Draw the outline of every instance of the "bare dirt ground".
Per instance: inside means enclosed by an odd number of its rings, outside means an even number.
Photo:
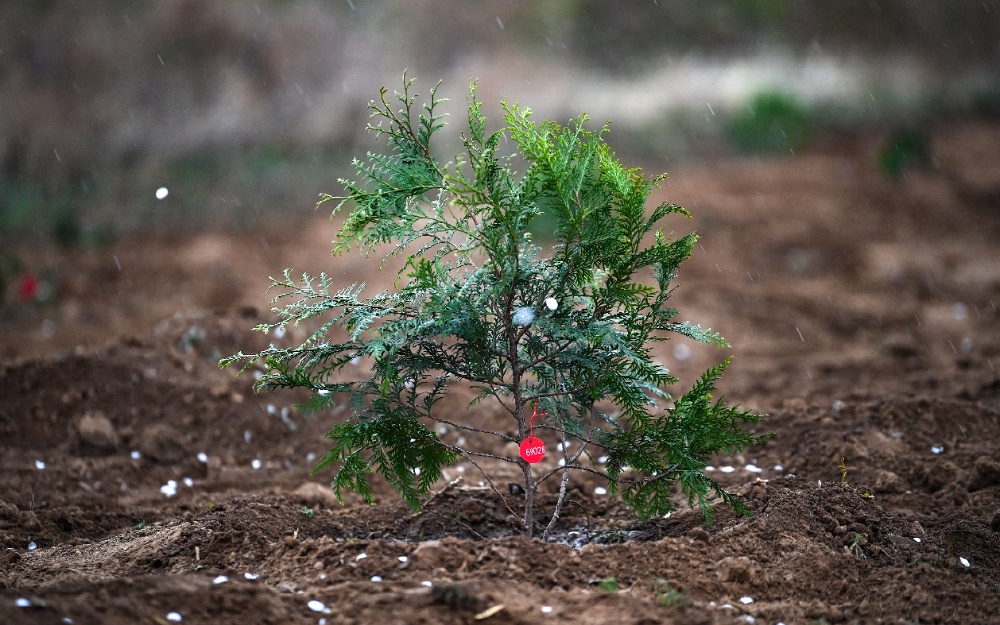
[[[0,329],[0,623],[467,623],[476,621],[504,623],[1000,623],[1000,125],[968,122],[938,127],[932,135],[936,164],[891,181],[874,166],[882,135],[833,141],[793,158],[726,162],[674,171],[659,195],[689,207],[696,220],[673,222],[677,232],[699,229],[702,245],[683,268],[676,302],[682,316],[719,330],[735,345],[731,351],[666,343],[662,357],[685,383],[730,352],[735,358],[721,385],[727,399],[769,414],[764,426],[776,436],[740,457],[718,457],[711,473],[744,498],[754,515],[743,519],[721,509],[713,526],[684,507],[669,517],[638,522],[587,478],[577,478],[555,542],[543,543],[518,536],[502,504],[469,467],[455,467],[448,476],[464,481],[440,492],[421,513],[412,513],[382,484],[373,508],[350,496],[342,507],[328,491],[329,474],[309,475],[337,413],[306,418],[292,408],[296,394],[254,395],[251,376],[217,368],[218,358],[277,339],[249,331],[267,314],[266,277],[287,267],[385,283],[363,258],[328,256],[334,229],[324,219],[253,232],[134,237],[93,252],[15,247],[14,251],[52,293],[46,302],[24,301],[8,288]],[[444,409],[464,412],[466,398],[458,392]],[[498,419],[488,406],[478,406],[476,419]],[[504,482],[504,466],[487,466]]]

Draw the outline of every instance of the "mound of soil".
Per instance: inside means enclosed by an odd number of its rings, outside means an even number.
[[[855,137],[784,160],[727,162],[674,172],[659,194],[692,210],[702,246],[684,267],[675,300],[683,317],[721,331],[733,344],[734,361],[720,387],[728,399],[767,414],[771,441],[740,456],[716,458],[707,471],[748,503],[752,517],[716,508],[714,525],[685,507],[667,517],[640,521],[599,489],[595,476],[576,476],[552,542],[526,540],[505,506],[472,466],[454,466],[421,511],[407,509],[384,483],[375,481],[376,507],[349,493],[338,503],[324,474],[309,474],[327,449],[323,436],[343,410],[306,417],[293,407],[304,397],[292,392],[258,396],[252,390],[253,375],[217,368],[219,357],[302,338],[298,329],[281,338],[250,331],[267,317],[266,277],[288,268],[333,274],[337,280],[389,284],[364,258],[328,256],[333,229],[324,219],[272,231],[143,237],[95,251],[16,247],[11,251],[47,284],[46,298],[26,300],[8,292],[0,321],[0,623],[465,623],[475,621],[522,623],[984,623],[1000,614],[1000,258],[1000,126],[970,123],[939,128],[932,134],[936,165],[890,181],[875,166],[882,137]],[[659,356],[687,384],[725,354],[671,340]],[[500,415],[485,403],[467,409],[469,394],[458,391],[441,408],[500,423]],[[482,466],[501,487],[518,479],[506,464],[486,461]],[[502,456],[510,451],[485,438],[465,443]],[[542,493],[542,513],[555,503],[552,490]]]

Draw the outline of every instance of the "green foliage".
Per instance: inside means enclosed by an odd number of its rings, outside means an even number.
[[[794,97],[781,91],[764,91],[753,96],[748,103],[744,112],[733,120],[729,125],[728,132],[730,138],[736,146],[745,151],[755,153],[786,153],[799,149],[805,145],[810,133],[812,121],[808,112]]]
[[[902,129],[893,133],[882,146],[879,156],[879,166],[883,173],[889,177],[897,180],[903,178],[908,170],[915,167],[927,167],[932,161],[929,136],[923,131],[916,129]]]
[[[615,577],[608,577],[600,582],[598,586],[599,589],[608,593],[612,594],[616,593],[620,591],[620,585],[618,581]]]
[[[505,497],[478,463],[482,457],[516,464],[524,475],[525,507],[521,521],[529,535],[534,532],[534,495],[541,482],[560,475],[560,494],[546,536],[559,516],[570,472],[580,470],[602,475],[641,516],[667,513],[676,486],[708,515],[714,496],[741,509],[739,502],[701,472],[711,454],[738,450],[764,440],[741,429],[761,417],[711,400],[711,394],[728,361],[708,371],[687,393],[675,400],[665,389],[679,381],[653,359],[652,347],[673,333],[723,347],[723,337],[677,318],[668,303],[680,263],[690,256],[697,237],[693,233],[674,238],[659,226],[670,215],[690,216],[682,207],[666,202],[647,210],[646,200],[661,178],[623,167],[602,138],[609,128],[588,131],[583,114],[564,127],[550,121],[534,123],[530,109],[504,102],[504,128],[489,132],[472,84],[468,101],[468,134],[460,135],[465,154],[443,165],[431,150],[431,139],[443,126],[435,87],[418,110],[410,81],[392,99],[384,88],[374,103],[370,130],[390,148],[354,162],[358,180],[341,180],[345,195],[323,197],[320,203],[335,202],[334,214],[351,207],[335,240],[336,254],[357,247],[369,254],[406,259],[396,277],[396,290],[367,295],[365,283],[336,287],[326,273],[294,279],[289,269],[274,282],[276,322],[259,326],[263,332],[309,321],[319,327],[296,348],[270,347],[257,354],[237,354],[221,361],[222,367],[242,361],[244,371],[262,361],[265,372],[255,386],[262,391],[303,386],[316,393],[306,407],[319,411],[346,396],[352,415],[329,431],[332,448],[315,469],[334,468],[333,488],[338,497],[348,488],[373,501],[369,475],[378,471],[414,509],[440,478],[442,469],[462,459],[478,468],[500,498]],[[447,442],[436,433],[436,427],[495,436],[502,442],[519,442],[528,436],[532,406],[548,414],[533,429],[559,451],[561,464],[528,465],[525,461]],[[434,408],[459,380],[480,393],[473,403],[491,399],[510,420],[505,432],[486,430],[471,411],[459,418]],[[535,245],[529,229],[543,214],[551,220],[554,238],[547,250]],[[340,374],[348,364],[360,360],[371,364],[371,377],[355,382]],[[526,170],[520,175],[513,168],[518,155]],[[501,154],[512,141],[518,154]],[[593,458],[607,455],[605,468]]]
[[[867,539],[862,534],[856,534],[853,539],[851,545],[847,548],[848,552],[863,559],[867,559],[867,556],[863,549],[864,546],[867,545]]]
[[[654,587],[658,603],[664,606],[668,607],[689,605],[693,602],[686,594],[686,589],[675,589],[668,581],[661,579],[657,579],[654,583]]]

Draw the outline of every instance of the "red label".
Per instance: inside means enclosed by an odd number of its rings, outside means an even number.
[[[527,463],[536,463],[542,460],[546,452],[544,442],[539,438],[531,436],[525,439],[520,445],[520,455]]]

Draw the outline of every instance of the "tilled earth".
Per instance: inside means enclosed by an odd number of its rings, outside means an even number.
[[[720,507],[713,525],[683,505],[670,517],[639,521],[601,491],[594,476],[574,476],[568,504],[551,543],[527,540],[472,466],[455,466],[421,512],[413,513],[383,484],[376,483],[377,507],[349,495],[341,506],[328,490],[329,474],[309,474],[326,449],[323,435],[343,412],[305,417],[292,407],[303,397],[294,393],[253,394],[252,375],[217,369],[219,357],[302,336],[267,337],[249,330],[267,318],[266,277],[290,268],[388,285],[364,258],[328,256],[334,229],[325,218],[251,232],[133,237],[91,252],[14,246],[13,252],[42,280],[42,300],[23,300],[9,287],[0,321],[0,623],[468,623],[980,623],[1000,620],[1000,126],[969,121],[934,129],[934,164],[891,181],[875,165],[883,135],[838,139],[794,158],[726,162],[675,171],[657,196],[686,205],[696,218],[671,224],[677,233],[698,229],[702,244],[683,268],[675,301],[683,317],[721,331],[735,347],[721,351],[671,340],[660,356],[685,384],[729,353],[735,358],[720,388],[728,400],[770,415],[761,426],[776,436],[741,456],[715,458],[710,473],[743,497],[754,515],[741,518]],[[466,407],[470,395],[458,390],[442,408],[509,429],[488,404]],[[500,485],[517,478],[504,463],[482,465]],[[498,455],[511,452],[485,439],[466,441]],[[545,493],[542,508],[551,509],[553,492]]]

